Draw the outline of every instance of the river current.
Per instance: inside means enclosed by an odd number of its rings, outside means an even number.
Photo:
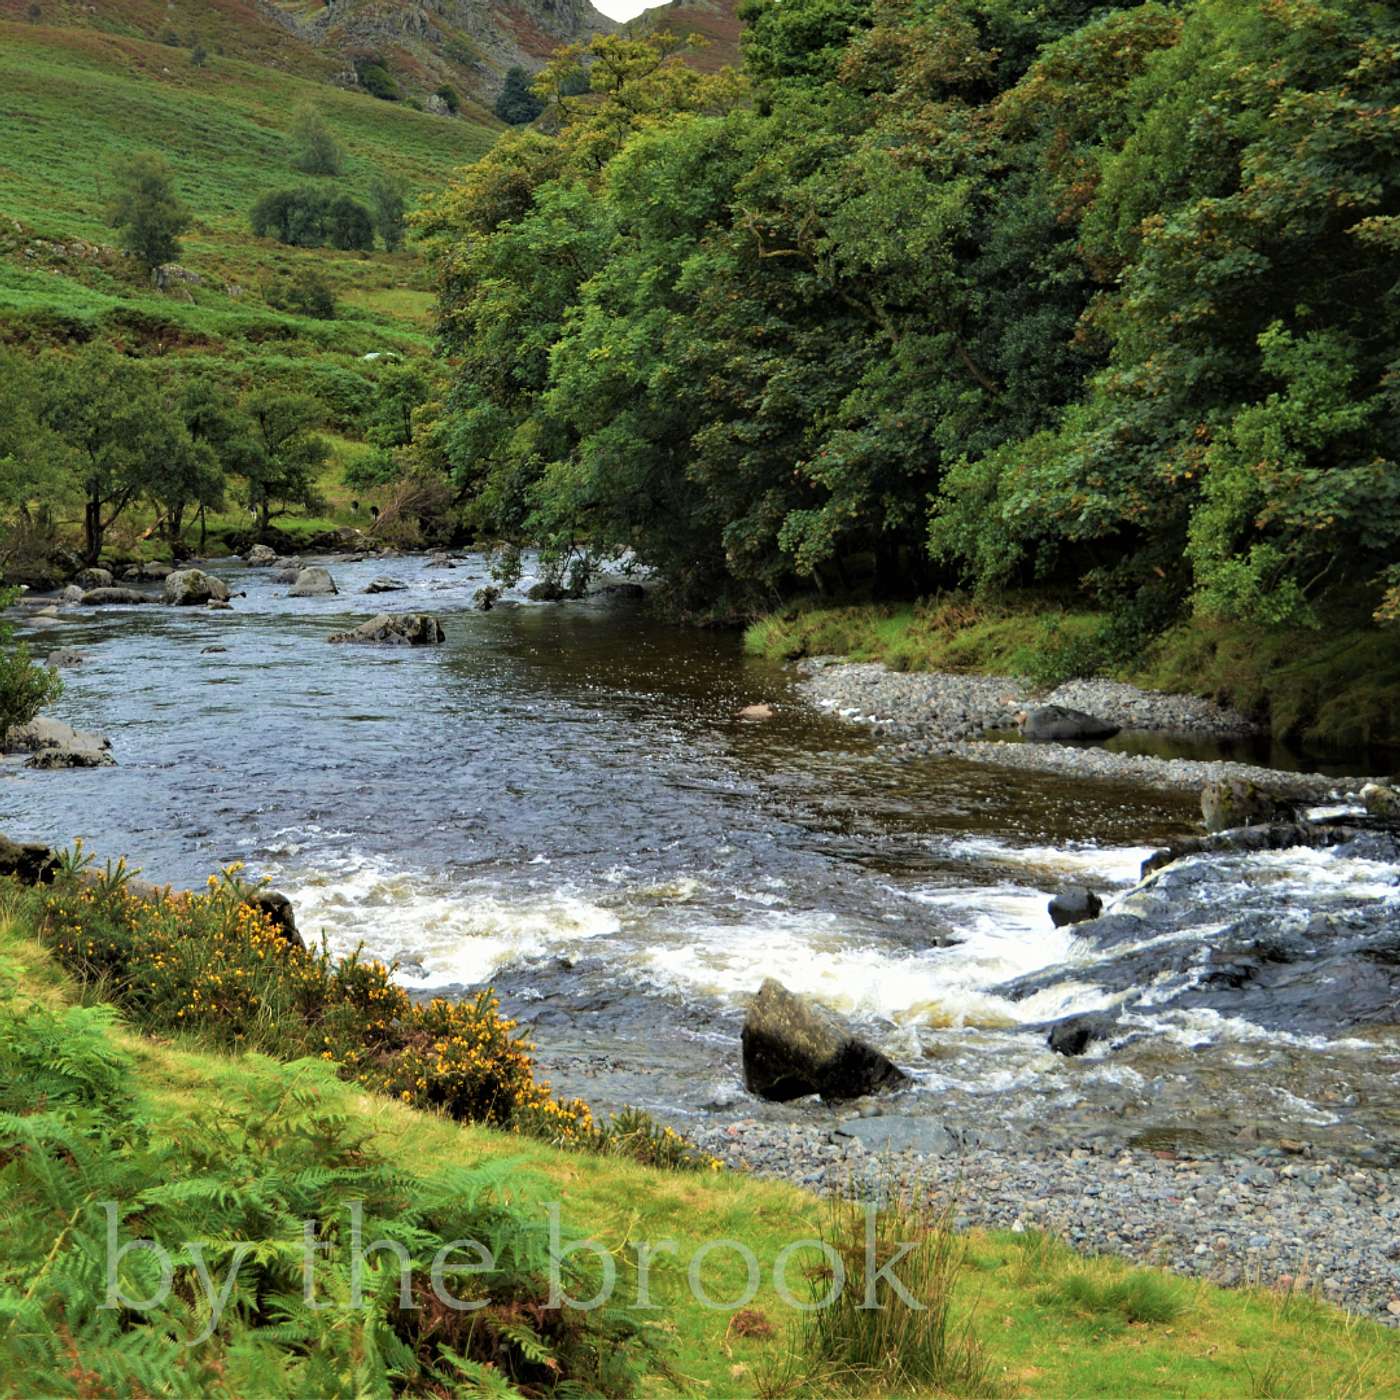
[[[1046,915],[1048,893],[1069,877],[1124,892],[1148,850],[1193,828],[1190,797],[943,760],[899,761],[862,732],[801,705],[784,670],[745,656],[735,635],[666,627],[631,600],[602,596],[576,603],[472,609],[485,561],[330,560],[339,595],[295,600],[269,570],[217,567],[237,594],[232,613],[155,607],[68,610],[31,643],[83,651],[56,713],[111,737],[117,769],[48,773],[4,764],[0,816],[7,835],[64,845],[80,834],[100,856],[124,854],[150,878],[191,886],[235,859],[293,898],[304,934],[401,962],[406,985],[427,992],[493,982],[533,1030],[555,1084],[608,1108],[632,1100],[683,1123],[724,1102],[729,1113],[817,1113],[816,1107],[762,1108],[738,1096],[738,1027],[745,998],[769,975],[851,1017],[917,1076],[913,1101],[999,1132],[1105,1125],[1139,1139],[1186,1134],[1224,1143],[1268,1127],[1373,1148],[1387,1136],[1400,1053],[1394,1035],[1286,1037],[1213,1013],[1168,1011],[1139,1048],[1067,1062],[1020,1026],[1105,1004],[1095,956]],[[1303,905],[1320,881],[1341,898],[1400,905],[1394,872],[1372,861],[1258,857],[1280,911]],[[411,650],[326,645],[327,635],[378,611],[433,611],[448,633],[445,646]],[[998,987],[1045,971],[1058,972],[1029,996],[1010,1000]],[[760,699],[778,705],[773,721],[744,723],[735,712]],[[386,573],[409,586],[403,592],[360,596],[371,579]],[[1218,924],[1220,892],[1201,916],[1202,937]]]

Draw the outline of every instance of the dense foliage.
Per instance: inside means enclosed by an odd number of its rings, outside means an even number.
[[[109,224],[116,230],[121,249],[149,271],[178,259],[181,251],[179,237],[191,224],[190,214],[175,190],[173,174],[163,157],[154,153],[142,153],[121,162],[115,170],[115,187],[108,211]]]
[[[997,588],[1049,581],[1119,613],[1105,647],[1129,643],[1187,607],[1208,615],[1307,624],[1327,589],[1367,589],[1374,608],[1400,543],[1396,349],[1400,317],[1400,17],[1390,5],[1319,0],[1207,0],[1110,6],[1083,0],[747,0],[744,75],[701,76],[682,66],[663,41],[604,38],[556,58],[535,89],[587,59],[591,96],[556,100],[546,128],[511,133],[430,206],[424,224],[437,249],[442,346],[456,375],[442,437],[480,528],[508,541],[543,541],[557,562],[629,552],[660,571],[683,607],[735,611],[802,589],[913,594],[954,582]]]

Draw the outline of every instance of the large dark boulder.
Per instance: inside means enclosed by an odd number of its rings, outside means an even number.
[[[1082,886],[1066,886],[1057,892],[1049,903],[1048,908],[1054,927],[1062,927],[1077,924],[1097,918],[1103,910],[1102,900],[1094,891]]]
[[[1071,1057],[1082,1055],[1092,1043],[1111,1039],[1119,1030],[1118,1015],[1111,1013],[1095,1012],[1070,1016],[1052,1024],[1047,1035],[1047,1043],[1054,1052]]]
[[[908,1077],[883,1054],[851,1035],[836,1019],[786,989],[774,979],[766,979],[750,1005],[741,1034],[745,1087],[758,1096],[778,1103],[816,1093],[833,1100],[854,1099],[903,1082]]]
[[[1016,716],[1022,736],[1031,741],[1047,742],[1108,739],[1119,733],[1120,726],[1080,711],[1057,705],[1046,705],[1022,712]]]
[[[11,876],[24,885],[51,884],[58,866],[58,856],[46,846],[39,843],[18,843],[0,835],[0,876]]]
[[[249,896],[246,903],[266,917],[286,942],[298,948],[304,948],[305,944],[297,928],[294,909],[289,899],[281,893],[270,890],[259,890]]]
[[[399,646],[423,646],[441,644],[446,638],[439,621],[430,614],[404,614],[398,615],[380,614],[349,631],[332,635],[328,640],[332,643],[342,643]]]

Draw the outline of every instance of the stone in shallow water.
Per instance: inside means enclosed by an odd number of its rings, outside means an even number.
[[[861,1118],[849,1121],[836,1130],[838,1138],[857,1141],[868,1151],[877,1153],[910,1151],[926,1156],[948,1156],[958,1151],[958,1143],[952,1133],[939,1122],[934,1119],[886,1115],[873,1118]]]
[[[1026,739],[1038,742],[1076,740],[1097,740],[1111,738],[1119,732],[1120,726],[1080,711],[1057,705],[1047,705],[1022,712],[1016,717],[1021,732]]]
[[[332,635],[328,640],[333,643],[369,644],[397,646],[422,646],[441,644],[446,638],[439,621],[430,614],[408,614],[398,615],[380,614],[349,631]]]
[[[1095,892],[1083,886],[1067,886],[1058,891],[1049,903],[1048,909],[1053,923],[1056,928],[1077,924],[1097,918],[1102,911],[1102,900]]]

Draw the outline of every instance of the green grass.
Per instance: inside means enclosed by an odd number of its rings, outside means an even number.
[[[1250,1289],[1227,1291],[1107,1259],[1086,1259],[1041,1236],[972,1232],[934,1262],[942,1270],[957,1255],[946,1321],[949,1337],[975,1339],[981,1364],[973,1374],[953,1367],[938,1390],[893,1386],[882,1393],[1026,1396],[1373,1396],[1400,1390],[1400,1344],[1393,1332],[1354,1320],[1315,1300]],[[823,1371],[804,1388],[789,1355],[802,1323],[772,1288],[772,1261],[790,1241],[829,1234],[830,1208],[792,1188],[735,1174],[697,1175],[660,1172],[623,1160],[560,1152],[533,1140],[441,1119],[347,1085],[326,1082],[327,1110],[344,1113],[380,1155],[405,1172],[428,1176],[444,1165],[511,1161],[517,1201],[564,1200],[566,1224],[587,1233],[618,1260],[623,1284],[635,1290],[635,1247],[640,1241],[674,1241],[652,1270],[652,1318],[670,1338],[672,1364],[694,1394],[726,1397],[831,1393],[872,1384],[869,1373]],[[174,1133],[191,1114],[258,1096],[283,1070],[266,1057],[211,1054],[179,1039],[157,1041],[115,1028],[112,1038],[135,1062],[134,1084],[158,1133]],[[699,1246],[711,1239],[741,1240],[762,1263],[760,1287],[743,1316],[707,1309],[691,1298],[685,1273]],[[73,1001],[78,993],[15,915],[0,918],[0,960],[19,969],[26,994],[52,1009]],[[735,1298],[744,1287],[746,1268],[733,1249],[719,1249],[706,1259],[702,1279],[714,1298]],[[659,1374],[644,1386],[645,1393],[675,1393]],[[800,1293],[800,1258],[791,1276]],[[0,1239],[0,1272],[7,1243]]]
[[[1321,628],[1269,628],[1189,619],[1176,624],[1127,664],[1108,670],[1110,676],[1152,689],[1209,696],[1267,722],[1276,736],[1325,746],[1400,745],[1400,633],[1371,623],[1365,609],[1337,602],[1326,611]],[[1106,622],[1105,614],[1068,608],[1052,596],[1021,596],[1011,600],[981,602],[952,594],[923,604],[899,606],[799,607],[758,620],[745,631],[745,646],[750,653],[783,662],[814,655],[838,655],[861,661],[879,661],[896,670],[1011,675],[1049,686],[1062,677],[1058,669],[1078,645],[1089,644]]]

